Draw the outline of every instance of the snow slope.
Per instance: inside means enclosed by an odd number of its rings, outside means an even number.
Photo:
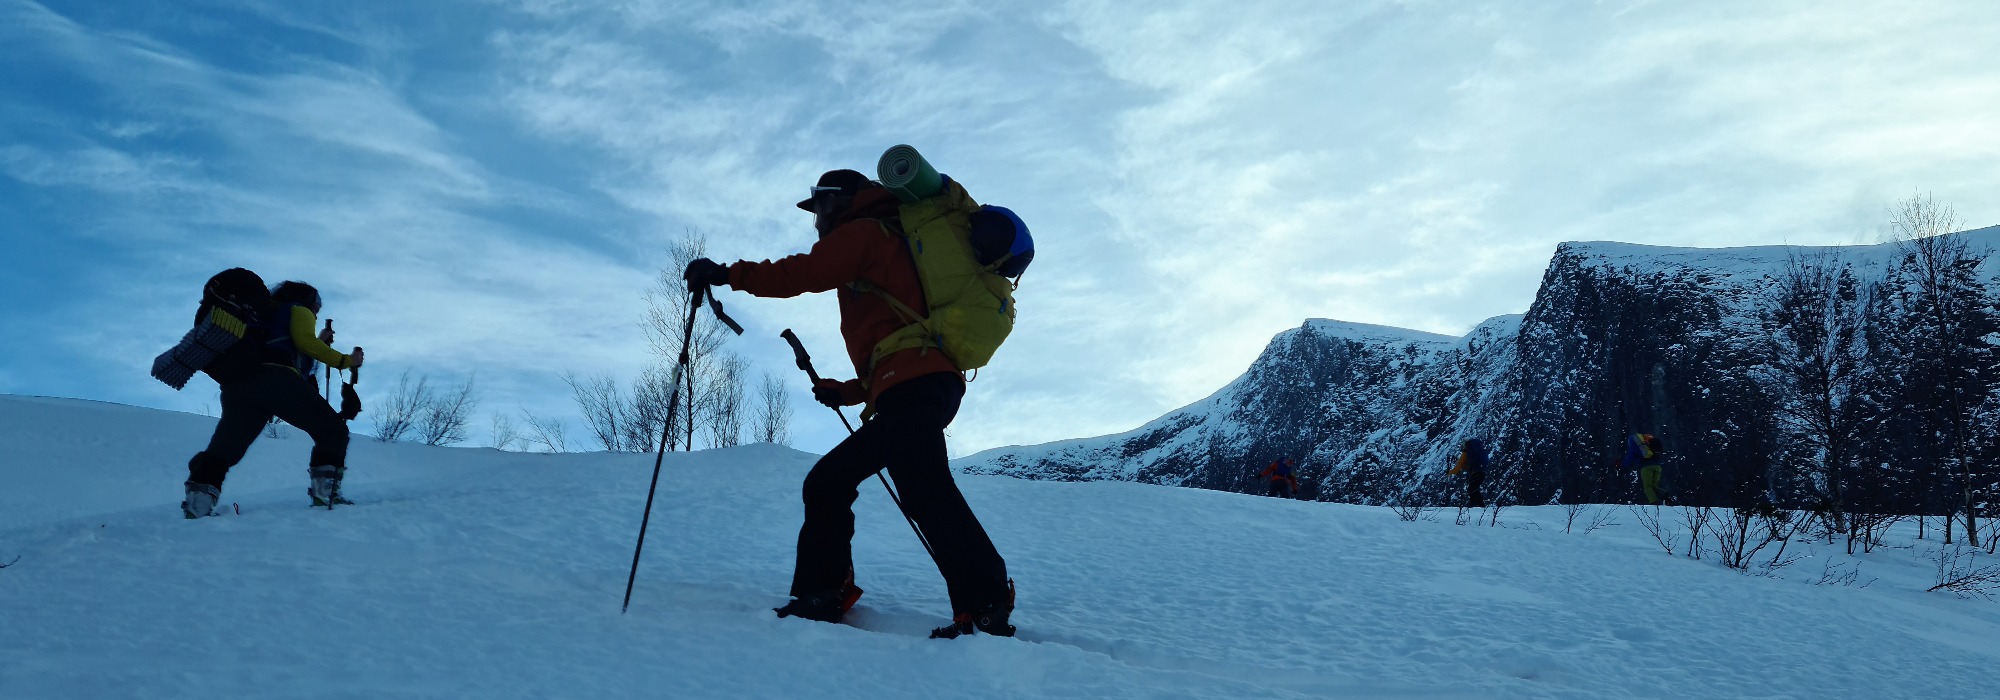
[[[356,442],[348,491],[363,504],[331,512],[304,508],[303,437],[260,441],[223,492],[244,514],[184,522],[177,509],[184,459],[203,443],[213,419],[80,401],[0,397],[0,564],[0,618],[0,698],[1024,697],[1449,698],[1993,697],[2000,652],[2000,605],[1919,592],[1930,584],[1923,548],[1884,549],[1860,559],[1866,588],[1812,585],[1832,553],[1763,579],[1664,554],[1634,525],[1566,535],[1558,509],[1508,509],[1499,528],[1399,521],[1387,510],[1116,482],[1060,483],[965,475],[961,483],[1019,580],[1021,639],[924,640],[924,631],[948,615],[941,581],[879,488],[866,483],[858,505],[857,569],[867,593],[849,626],[777,619],[800,515],[796,487],[815,456],[768,445],[669,456],[630,614],[618,612],[652,459],[650,455],[536,455]]]

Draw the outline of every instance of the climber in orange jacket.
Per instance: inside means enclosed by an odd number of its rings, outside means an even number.
[[[1273,462],[1257,475],[1261,478],[1269,478],[1269,484],[1266,495],[1274,497],[1294,498],[1298,489],[1298,485],[1294,470],[1294,461],[1288,457]]]

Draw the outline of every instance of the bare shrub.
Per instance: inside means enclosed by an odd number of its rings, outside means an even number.
[[[748,362],[732,351],[715,354],[709,373],[708,390],[702,401],[705,434],[711,447],[733,447],[741,444],[743,420],[743,400],[745,392],[745,378],[749,369]]]
[[[410,371],[406,370],[399,376],[396,388],[386,399],[381,401],[368,412],[372,415],[376,438],[383,442],[398,442],[413,432],[421,419],[423,407],[429,402],[430,391],[427,376],[420,376],[412,384]]]
[[[1867,582],[1856,586],[1861,565],[1859,561],[1852,562],[1852,566],[1844,567],[1830,559],[1823,566],[1822,573],[1814,585],[1832,585],[1836,586],[1866,588],[1877,579],[1871,579]]]
[[[1388,505],[1401,521],[1416,521],[1424,518],[1435,511],[1436,507],[1419,500],[1404,501],[1400,499]]]
[[[1585,534],[1589,534],[1599,529],[1618,526],[1614,520],[1615,512],[1611,509],[1589,504],[1563,504],[1565,519],[1565,532],[1570,534],[1579,522],[1585,526]]]
[[[1667,554],[1673,555],[1679,543],[1678,535],[1671,531],[1667,523],[1662,520],[1657,506],[1633,505],[1628,508],[1634,515],[1637,522],[1651,535]]]
[[[491,417],[491,426],[489,436],[489,447],[505,451],[511,450],[513,445],[520,440],[519,432],[510,417],[503,413],[495,412]]]
[[[1718,556],[1726,567],[1748,572],[1759,552],[1776,542],[1780,547],[1764,568],[1767,574],[1794,561],[1783,559],[1784,550],[1804,519],[1796,517],[1790,511],[1780,510],[1768,503],[1761,503],[1754,506],[1737,508],[1728,511],[1723,519],[1709,527]]]
[[[792,412],[785,384],[777,374],[766,372],[763,376],[753,431],[758,441],[773,444],[790,446],[789,424]]]
[[[1686,506],[1679,509],[1682,523],[1689,531],[1689,541],[1683,553],[1691,559],[1700,560],[1707,551],[1702,537],[1702,533],[1714,520],[1714,509],[1710,507],[1698,507]]]
[[[563,453],[569,450],[566,426],[559,418],[540,418],[523,408],[522,413],[529,429],[527,442],[532,445],[540,445],[544,453]]]
[[[679,365],[684,359],[686,376],[677,378],[683,384],[682,405],[675,415],[677,436],[669,443],[691,448],[698,426],[708,424],[705,415],[697,415],[718,404],[710,396],[715,389],[711,384],[716,375],[717,355],[722,353],[724,344],[731,333],[713,314],[696,314],[691,336],[684,333],[690,307],[695,301],[682,277],[686,265],[693,259],[707,257],[707,239],[704,233],[690,230],[668,247],[668,264],[660,269],[654,285],[644,294],[647,307],[643,326],[656,356],[667,365]],[[671,381],[664,385],[670,390],[674,387]]]
[[[668,441],[664,449],[673,449],[679,436],[678,431],[669,435],[665,429],[674,387],[675,374],[660,366],[654,366],[643,373],[634,382],[628,394],[626,412],[624,445],[629,451],[650,452],[659,447],[663,437]]]
[[[1893,525],[1903,520],[1905,516],[1864,513],[1850,513],[1847,545],[1847,552],[1851,555],[1855,553],[1856,545],[1860,545],[1861,553],[1871,553],[1875,548],[1883,545],[1885,537]]]
[[[1961,545],[1939,547],[1935,557],[1937,567],[1936,582],[1927,592],[1948,591],[1961,598],[1978,598],[1992,601],[1995,592],[2000,592],[2000,564],[1984,563],[1992,561],[1980,548]]]
[[[629,440],[633,435],[629,425],[630,409],[615,380],[609,374],[601,374],[586,378],[580,378],[570,372],[563,372],[562,379],[571,388],[574,399],[583,417],[584,424],[591,434],[606,451],[627,451]]]
[[[1615,520],[1616,514],[1614,510],[1608,507],[1593,507],[1591,517],[1584,534],[1589,534],[1601,529],[1619,526],[1621,524]]]
[[[417,437],[422,444],[434,446],[449,445],[464,441],[471,413],[477,402],[474,377],[468,377],[462,383],[444,393],[433,393],[421,404],[416,425]]]

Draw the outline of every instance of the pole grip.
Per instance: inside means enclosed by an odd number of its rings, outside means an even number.
[[[810,357],[799,339],[791,329],[786,329],[781,332],[781,337],[787,341],[793,349],[797,366],[802,370],[808,373],[809,377],[815,385],[820,381],[820,377],[812,366]]]

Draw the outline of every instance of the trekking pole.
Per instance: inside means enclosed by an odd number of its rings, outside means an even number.
[[[683,376],[687,375],[693,330],[697,313],[701,307],[703,296],[707,296],[713,314],[739,336],[743,328],[725,314],[719,300],[715,299],[707,285],[693,289],[684,329],[683,341],[673,377],[673,388],[668,405],[668,412],[663,427],[662,439],[656,452],[656,459],[637,542],[621,613],[627,612],[636,580],[636,573],[642,552],[666,447],[674,430]],[[688,383],[692,385],[692,376],[687,376]]]
[[[334,493],[330,493],[326,505],[330,513],[335,507],[338,496],[338,489],[336,488]],[[351,384],[358,384],[358,366],[349,370],[352,374],[352,380]],[[330,393],[330,378],[332,370],[330,364],[327,368],[328,386]],[[343,396],[342,406],[344,411],[346,404],[346,398]],[[354,351],[359,352],[363,349],[357,346]],[[352,420],[343,414],[343,420]],[[331,400],[331,396],[329,392],[328,399],[330,405]],[[330,319],[327,326],[330,332]],[[344,467],[342,467],[342,474],[344,474]]]
[[[935,560],[936,554],[924,533],[909,514],[898,494],[881,471],[877,471],[876,475],[898,509],[904,516],[922,545]],[[811,364],[810,357],[800,341],[791,329],[786,329],[780,334],[792,347],[798,367],[806,373],[816,386],[821,378]],[[844,425],[852,435],[856,431],[845,417],[844,413],[837,406],[832,408],[840,418]]]
[[[323,398],[325,398],[330,402],[332,398],[331,389],[331,374],[333,370],[329,364],[325,368],[325,378],[323,388]],[[330,346],[332,345],[333,332],[331,319],[326,319],[324,328],[322,332],[322,340]]]

